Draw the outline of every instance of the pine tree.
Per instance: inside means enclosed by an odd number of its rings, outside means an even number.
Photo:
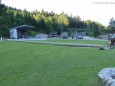
[[[108,28],[109,28],[110,33],[114,33],[115,31],[115,22],[114,18],[111,18],[110,21]]]

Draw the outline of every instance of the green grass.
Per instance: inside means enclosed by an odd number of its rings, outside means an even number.
[[[115,65],[115,50],[99,50],[96,48],[90,48],[70,47],[63,46],[47,45],[43,45],[31,43],[13,42],[3,41],[5,42],[0,42],[0,86],[101,86],[100,80],[99,79],[97,75],[100,70],[107,67],[114,67]]]
[[[43,40],[41,41],[36,41],[39,42],[54,42],[63,43],[67,43],[80,44],[97,44],[107,46],[108,42],[109,41],[103,41],[91,40]]]

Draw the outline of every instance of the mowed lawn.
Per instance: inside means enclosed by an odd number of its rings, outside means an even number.
[[[100,70],[104,68],[110,67],[114,67],[115,65],[115,50],[100,50],[96,48],[90,48],[70,47],[65,46],[47,45],[38,44],[30,43],[16,42],[2,41],[4,42],[0,42],[0,86],[101,86],[100,80],[97,75]]]
[[[74,40],[66,40],[68,39],[65,40],[61,39],[63,40],[58,39],[60,40],[56,40],[52,39],[54,40],[49,39],[49,40],[35,41],[33,42],[52,42],[56,43],[54,42],[59,43],[65,43],[78,44],[94,44],[99,45],[108,46],[106,45],[110,42],[106,40],[106,41],[92,40],[80,40],[82,39],[78,40],[80,39]]]

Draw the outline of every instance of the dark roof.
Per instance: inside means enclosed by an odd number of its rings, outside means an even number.
[[[18,26],[10,29],[12,29],[23,30],[34,29],[35,27],[34,26],[26,25],[20,25],[22,26]]]

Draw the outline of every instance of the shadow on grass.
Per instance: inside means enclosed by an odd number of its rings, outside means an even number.
[[[98,77],[97,79],[98,81],[96,86],[103,86],[103,84],[100,78]]]

